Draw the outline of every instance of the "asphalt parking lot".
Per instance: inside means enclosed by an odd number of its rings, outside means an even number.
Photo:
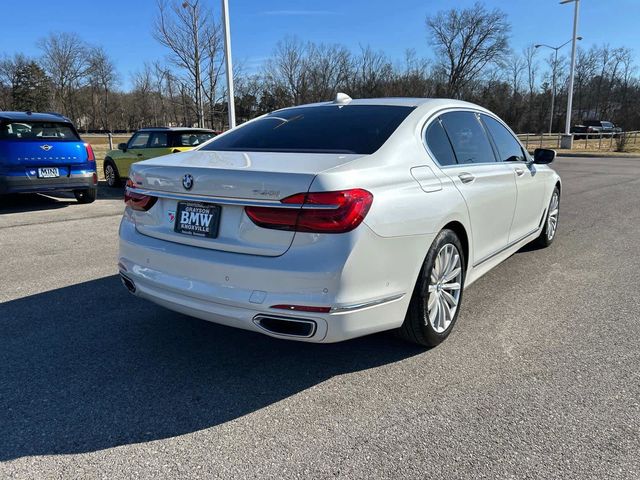
[[[101,189],[99,201],[89,206],[42,196],[13,197],[0,211],[0,478],[334,478],[640,478],[640,159],[561,158],[555,165],[564,180],[559,234],[549,250],[523,249],[467,290],[458,323],[448,341],[427,352],[383,334],[334,345],[311,345],[276,340],[182,316],[130,296],[116,277],[117,229],[123,206],[118,194]]]

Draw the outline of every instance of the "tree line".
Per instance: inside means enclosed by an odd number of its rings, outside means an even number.
[[[551,50],[531,44],[519,52],[510,47],[511,26],[505,13],[478,3],[468,8],[453,8],[426,16],[424,23],[428,42],[420,49],[430,52],[428,57],[419,56],[415,47],[408,47],[403,59],[393,59],[383,52],[364,45],[352,50],[343,45],[307,42],[295,37],[284,37],[260,68],[249,74],[241,65],[234,71],[236,115],[240,122],[279,108],[306,103],[331,100],[340,90],[355,98],[401,96],[458,98],[480,104],[497,113],[518,132],[537,132],[562,130],[566,113],[569,68],[567,55],[556,57]],[[141,127],[165,125],[204,126],[220,130],[226,128],[227,110],[225,92],[222,32],[218,20],[202,1],[159,0],[152,35],[166,50],[166,58],[144,64],[131,75],[131,89],[122,90],[122,76],[104,47],[88,45],[75,33],[53,33],[37,41],[40,56],[32,59],[22,54],[5,55],[0,62],[0,110],[57,111],[72,119],[82,131],[130,131]],[[610,120],[628,130],[640,130],[640,81],[632,52],[628,47],[605,45],[578,48],[574,99],[573,124],[585,119]],[[556,108],[551,116],[551,98],[555,90]]]

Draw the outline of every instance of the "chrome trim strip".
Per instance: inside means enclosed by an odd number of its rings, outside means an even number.
[[[350,312],[374,306],[377,306],[395,301],[400,299],[404,297],[406,293],[401,293],[395,295],[372,301],[335,307],[332,307],[329,313],[341,313]]]
[[[502,253],[515,245],[530,236],[539,231],[540,227],[536,228],[518,239],[511,242],[504,247],[497,251],[485,257],[473,265],[474,268],[478,266],[496,256]]]
[[[241,199],[203,195],[185,194],[152,190],[141,188],[134,188],[126,187],[126,190],[138,194],[177,200],[198,202],[213,203],[223,205],[266,207],[274,207],[286,209],[332,210],[337,209],[337,205],[296,204],[284,204],[277,200]]]

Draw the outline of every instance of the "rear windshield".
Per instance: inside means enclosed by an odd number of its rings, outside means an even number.
[[[215,136],[215,133],[205,132],[183,132],[176,134],[174,141],[174,147],[194,147],[199,145],[209,140]]]
[[[328,106],[298,107],[274,112],[217,138],[202,148],[202,150],[223,151],[259,151],[282,152],[370,154],[378,150],[415,107],[400,106],[359,105],[326,105]]]
[[[39,141],[44,140],[71,141],[81,141],[70,124],[61,122],[55,122],[17,121],[15,122],[3,122],[0,126],[0,139],[11,140]]]

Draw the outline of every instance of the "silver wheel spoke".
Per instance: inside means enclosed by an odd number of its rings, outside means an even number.
[[[432,325],[432,326],[436,324],[437,324],[437,320],[439,311],[439,306],[440,304],[438,295],[436,294],[437,295],[433,295],[433,300],[431,309],[429,311],[429,319]]]
[[[439,297],[437,293],[433,293],[435,294],[430,295],[429,300],[427,306],[428,311],[431,312],[436,302]]]
[[[461,267],[456,267],[443,277],[442,280],[445,283],[449,282],[457,277],[461,272]]]
[[[442,298],[447,302],[449,307],[453,307],[457,306],[457,299],[452,295],[444,290],[442,292]]]
[[[460,283],[447,283],[442,285],[442,289],[445,290],[459,290],[461,287]]]

